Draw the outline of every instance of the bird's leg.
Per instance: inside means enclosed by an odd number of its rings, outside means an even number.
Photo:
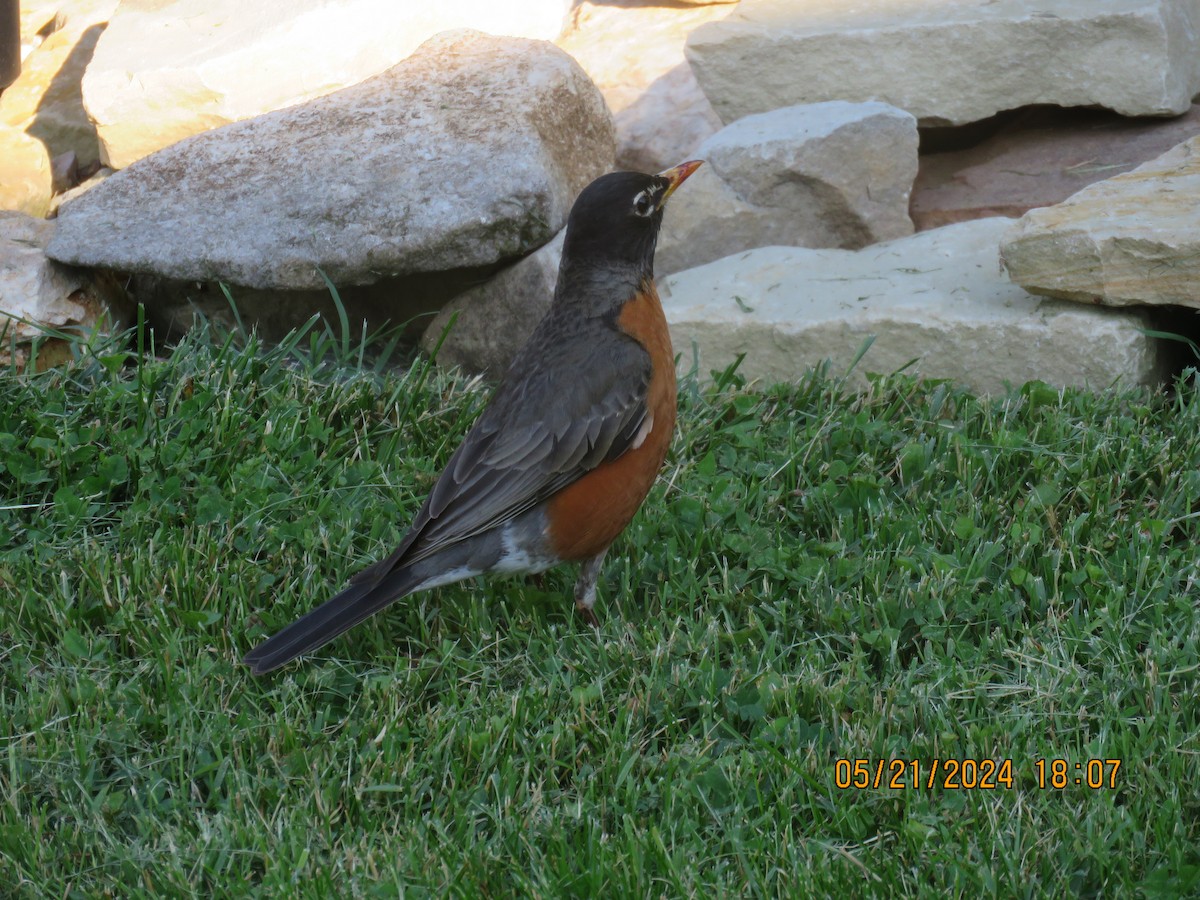
[[[583,562],[574,590],[574,596],[577,611],[585,623],[595,628],[599,628],[599,622],[593,610],[596,597],[597,583],[602,564],[607,552],[607,547],[597,555]]]

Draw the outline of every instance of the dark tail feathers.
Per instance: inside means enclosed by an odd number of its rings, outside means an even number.
[[[373,582],[352,584],[331,599],[255,647],[242,659],[255,675],[261,675],[282,666],[299,656],[320,648],[354,626],[411,591],[415,586],[415,579],[410,570],[402,569]]]

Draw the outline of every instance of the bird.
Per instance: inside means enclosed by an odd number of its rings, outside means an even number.
[[[601,566],[609,549],[643,503],[665,460],[675,425],[677,397],[674,354],[653,274],[654,253],[667,199],[703,162],[693,159],[658,173],[614,172],[599,177],[582,190],[569,212],[556,285],[548,311],[513,358],[494,393],[441,473],[394,552],[354,575],[340,593],[253,648],[242,660],[256,675],[267,673],[319,648],[404,596],[484,574],[537,573],[568,562],[581,566],[573,593],[577,612],[586,624],[599,627],[594,609]]]

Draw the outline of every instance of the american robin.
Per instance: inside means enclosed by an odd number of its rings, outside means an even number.
[[[258,675],[320,647],[402,596],[487,573],[537,573],[568,561],[582,564],[573,593],[577,610],[588,624],[598,625],[593,609],[599,572],[607,550],[639,509],[663,463],[674,429],[677,395],[672,347],[653,277],[654,250],[667,198],[702,162],[688,161],[655,175],[620,171],[600,177],[581,192],[569,215],[556,288],[550,309],[513,360],[497,390],[448,463],[402,541],[391,555],[356,574],[342,592],[256,647],[243,660]]]

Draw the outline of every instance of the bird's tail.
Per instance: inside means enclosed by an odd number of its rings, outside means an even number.
[[[405,568],[393,572],[378,580],[352,582],[345,590],[252,649],[242,660],[255,675],[264,674],[324,645],[396,600],[415,590],[421,579],[410,569]]]

